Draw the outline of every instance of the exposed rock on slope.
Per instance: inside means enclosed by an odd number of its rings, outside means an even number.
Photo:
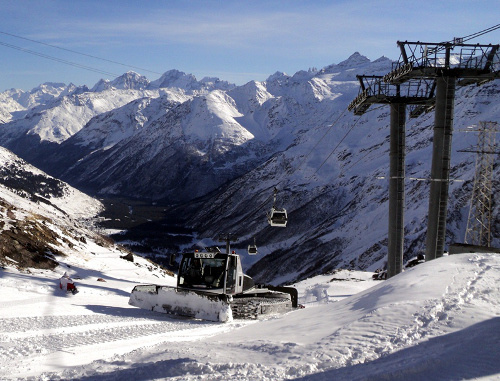
[[[78,220],[86,219],[95,216],[102,208],[100,202],[91,198],[62,182],[47,175],[28,164],[3,148],[0,148],[1,169],[0,174],[0,263],[24,269],[30,267],[48,269],[53,269],[59,264],[55,256],[64,256],[67,251],[77,248],[78,244],[91,240],[105,244],[106,240],[97,234],[85,228]]]

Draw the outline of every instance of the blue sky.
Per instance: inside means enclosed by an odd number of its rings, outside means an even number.
[[[172,68],[194,74],[199,80],[205,76],[215,76],[241,85],[253,79],[261,81],[279,70],[290,74],[313,67],[321,68],[330,64],[341,62],[357,51],[373,60],[383,56],[398,60],[397,40],[437,42],[471,34],[500,23],[500,0],[488,0],[352,1],[290,1],[171,0],[0,0],[0,91],[13,87],[28,90],[44,82],[61,82],[92,86],[101,78],[111,79],[131,69],[153,80]],[[98,73],[48,59],[16,49],[11,46],[25,49],[80,65],[97,69]],[[11,35],[18,36],[128,65],[124,66],[21,39]],[[477,43],[500,43],[500,29],[470,42]]]

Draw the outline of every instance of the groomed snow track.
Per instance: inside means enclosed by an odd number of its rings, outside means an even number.
[[[124,317],[105,315],[82,315],[48,316],[2,319],[0,334],[0,364],[5,364],[7,360],[16,362],[23,358],[49,354],[59,352],[74,353],[76,349],[85,346],[100,345],[125,340],[142,339],[167,333],[178,335],[180,330],[185,332],[197,328],[188,322],[178,321],[152,314],[144,310],[144,314],[134,314]]]

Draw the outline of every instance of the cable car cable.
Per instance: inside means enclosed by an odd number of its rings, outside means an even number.
[[[339,176],[339,177],[343,177],[346,173],[365,159],[369,154],[373,152],[374,151],[368,151],[368,152],[355,162],[346,169],[343,168],[340,173]],[[386,106],[387,105],[381,105],[379,106],[371,109],[365,113],[365,114],[369,112],[375,111]],[[382,146],[377,147],[377,149],[378,149],[383,146],[381,145]]]
[[[16,45],[8,44],[9,43],[0,42],[0,45],[7,47],[27,53],[58,62],[82,69],[90,71],[97,73],[112,76],[117,77],[120,75],[113,73],[109,72],[74,62],[62,59],[42,53],[37,52],[32,50],[20,47]]]
[[[322,167],[328,160],[333,154],[340,145],[347,137],[357,124],[361,118],[357,118],[355,122],[350,128],[347,132],[338,143],[331,152],[325,159],[312,175],[311,175],[309,179],[311,179]]]
[[[91,58],[111,63],[119,65],[130,68],[134,68],[139,70],[156,74],[162,75],[164,73],[159,73],[148,69],[111,60],[93,55],[84,53],[69,49],[39,41],[10,33],[0,31],[0,34],[2,34],[13,37],[39,44],[54,48],[72,53],[77,54]]]
[[[463,37],[463,41],[468,41],[475,38],[491,32],[495,30],[500,29],[500,24],[498,24],[486,29],[472,34],[467,36]]]

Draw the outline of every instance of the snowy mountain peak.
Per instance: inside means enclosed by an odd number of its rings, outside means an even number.
[[[67,86],[62,83],[54,83],[48,82],[38,86],[34,88],[29,92],[25,92],[21,95],[17,101],[26,108],[30,108],[34,107],[38,105],[47,103],[60,96],[63,92],[67,91]]]
[[[196,90],[200,88],[200,85],[196,79],[194,75],[185,73],[175,69],[173,69],[166,72],[157,80],[151,82],[149,87],[154,89],[171,87],[176,88],[187,90]]]
[[[362,55],[358,52],[354,52],[347,60],[342,61],[338,64],[332,64],[325,67],[319,72],[324,73],[333,73],[346,70],[347,69],[353,69],[361,67],[371,63],[371,62],[367,57]]]
[[[216,77],[205,77],[199,81],[201,83],[206,87],[210,89],[226,90],[230,90],[236,87],[236,85],[231,83],[227,81],[222,80]]]
[[[88,87],[86,85],[78,86],[77,86],[72,83],[70,83],[63,92],[62,91],[58,97],[59,98],[63,98],[61,97],[67,96],[81,94],[85,93],[90,91]]]
[[[0,94],[2,94],[6,96],[8,96],[17,101],[20,97],[21,95],[25,93],[23,90],[19,89],[12,88],[7,90],[6,90]]]
[[[111,86],[117,89],[128,90],[128,89],[137,90],[142,90],[147,88],[150,82],[146,77],[132,71],[128,71],[128,72],[124,74],[110,82]]]
[[[249,113],[253,112],[265,102],[274,96],[268,92],[264,84],[260,82],[255,81],[251,81],[228,92],[228,94],[233,98],[237,105],[239,110],[245,113]]]
[[[286,80],[291,77],[290,76],[284,72],[276,71],[275,73],[269,76],[266,80],[266,82],[271,82],[283,80]]]
[[[32,90],[31,92],[33,92],[39,89],[48,92],[59,89],[63,89],[67,86],[63,83],[57,82],[45,82]]]
[[[236,144],[240,144],[254,137],[253,135],[236,122],[235,118],[242,116],[236,108],[234,100],[224,92],[217,90],[210,92],[206,97],[195,97],[191,103],[191,115],[184,124],[184,134],[207,142],[213,140],[226,140]]]
[[[382,62],[383,63],[391,62],[393,61],[389,58],[384,56],[381,56],[381,57],[373,61],[373,63],[378,63]]]
[[[294,74],[292,78],[295,80],[308,80],[312,78],[317,72],[317,71],[310,70],[306,71],[304,70],[300,70]]]
[[[371,62],[367,57],[362,55],[358,52],[355,52],[347,59],[339,63],[338,66],[343,67],[356,67],[361,65],[370,63]]]
[[[192,91],[203,90],[207,91],[216,90],[230,90],[236,87],[234,84],[221,80],[216,77],[205,77],[201,80],[199,82],[193,74],[187,74],[178,70],[174,69],[166,72],[157,80],[151,82],[149,88],[154,89],[171,88],[175,88],[187,91]]]
[[[106,79],[101,79],[92,87],[91,91],[94,92],[101,92],[110,88],[111,88],[111,81]]]
[[[150,82],[146,77],[132,71],[129,71],[111,81],[106,79],[101,79],[92,87],[91,92],[101,92],[113,88],[121,90],[143,90],[147,88]]]

